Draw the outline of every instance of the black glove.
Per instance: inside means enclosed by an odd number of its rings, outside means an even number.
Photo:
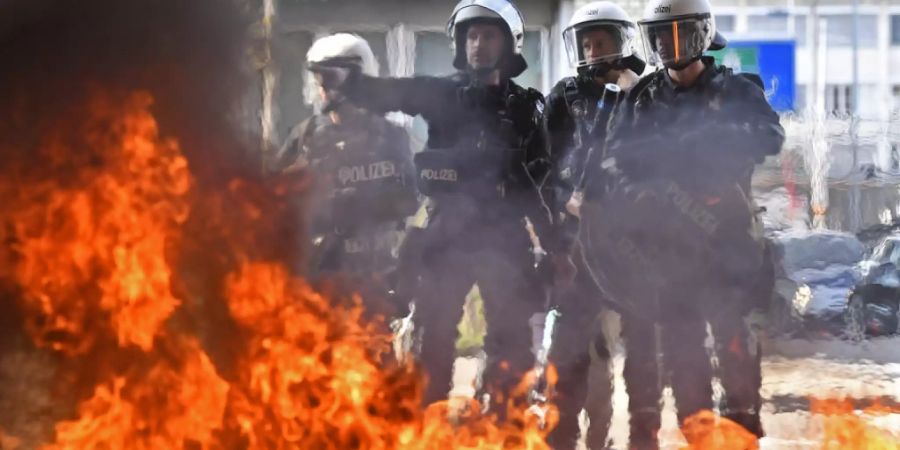
[[[343,86],[347,79],[357,75],[361,72],[360,59],[357,57],[338,57],[311,64],[309,70],[321,77],[321,84],[324,89],[329,90],[338,89]]]

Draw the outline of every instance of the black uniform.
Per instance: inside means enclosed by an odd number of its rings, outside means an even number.
[[[579,432],[579,415],[587,398],[592,346],[598,357],[606,361],[608,369],[610,355],[607,343],[602,333],[592,333],[604,302],[582,263],[580,244],[576,245],[579,218],[566,213],[566,203],[581,180],[589,150],[598,143],[602,143],[606,136],[606,123],[595,124],[598,106],[603,96],[603,87],[588,76],[566,77],[554,86],[547,98],[546,121],[553,161],[555,198],[554,213],[561,227],[563,244],[574,247],[574,258],[578,270],[574,284],[558,301],[561,314],[550,357],[557,369],[559,377],[554,401],[560,413],[558,425],[550,435],[550,441],[556,450],[576,448]],[[602,379],[594,378],[591,385],[604,391],[606,404],[587,409],[591,424],[587,438],[589,448],[599,448],[605,445],[612,413],[612,373],[607,369]]]
[[[655,448],[660,419],[660,397],[662,385],[670,382],[677,401],[679,420],[712,406],[712,366],[704,344],[707,321],[712,326],[725,394],[724,415],[762,436],[759,420],[761,372],[759,346],[743,319],[750,310],[770,298],[772,278],[756,208],[750,196],[750,180],[755,164],[779,152],[785,137],[777,115],[767,103],[759,77],[735,74],[704,56],[706,68],[691,88],[676,88],[664,68],[640,80],[618,112],[608,138],[602,176],[596,176],[588,190],[588,200],[598,201],[601,209],[615,212],[585,226],[593,243],[616,260],[603,268],[615,291],[628,299],[632,311],[624,317],[623,330],[627,352],[625,377],[630,399],[632,445],[637,448]],[[668,372],[660,373],[659,355]]]
[[[485,345],[489,360],[485,378],[493,403],[499,404],[534,361],[530,348],[531,332],[528,322],[533,313],[541,311],[544,305],[543,287],[534,270],[534,258],[524,220],[527,216],[534,224],[545,245],[553,250],[555,241],[550,232],[550,218],[537,186],[547,175],[548,169],[545,136],[542,126],[543,97],[540,93],[520,87],[511,81],[503,81],[500,86],[485,86],[474,83],[469,75],[461,73],[450,77],[421,77],[397,79],[380,79],[354,74],[344,86],[346,96],[360,106],[378,112],[395,111],[422,116],[429,125],[428,149],[416,155],[419,189],[434,201],[423,237],[421,276],[417,298],[417,324],[422,326],[421,361],[430,378],[423,401],[430,403],[446,397],[450,384],[458,325],[466,295],[477,281],[482,294],[488,330]]]
[[[316,115],[304,121],[293,130],[279,153],[277,162],[282,168],[301,157],[307,160],[315,180],[308,210],[312,243],[304,273],[317,281],[327,281],[328,286],[342,289],[338,294],[360,292],[367,301],[367,308],[389,316],[393,313],[386,297],[397,262],[397,250],[403,238],[405,219],[416,211],[418,205],[409,139],[405,130],[382,117],[350,108],[344,108],[340,123],[335,123],[329,115]]]

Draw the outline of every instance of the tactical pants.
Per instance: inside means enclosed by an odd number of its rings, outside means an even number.
[[[739,424],[758,437],[764,437],[764,432],[760,418],[762,400],[760,391],[762,382],[761,365],[761,346],[755,332],[745,319],[755,309],[767,310],[773,296],[775,280],[775,271],[770,246],[766,245],[763,253],[762,264],[759,270],[731,283],[719,283],[726,285],[717,290],[718,297],[711,301],[720,304],[720,308],[709,308],[709,319],[716,346],[716,352],[719,362],[718,374],[725,393],[724,403],[722,407],[723,415]]]
[[[390,283],[387,278],[396,267],[397,261],[391,255],[389,244],[398,238],[395,232],[390,231],[390,226],[385,226],[389,231],[362,233],[349,237],[326,235],[319,248],[314,248],[314,257],[309,263],[308,276],[317,289],[334,299],[348,301],[357,293],[363,301],[364,317],[368,320],[379,320],[387,330],[387,324],[395,317],[405,314],[389,295]],[[363,249],[359,251],[359,242],[386,242],[385,247],[374,250]]]
[[[760,390],[762,381],[761,366],[761,348],[755,333],[746,322],[746,309],[742,306],[753,300],[746,297],[748,292],[733,292],[735,299],[727,299],[728,291],[723,291],[722,306],[718,308],[708,308],[708,318],[713,334],[716,355],[719,363],[718,374],[725,394],[721,410],[723,416],[734,421],[758,437],[764,436],[760,416],[762,401]]]
[[[589,279],[584,267],[580,267],[574,285],[559,302],[561,315],[559,319],[549,360],[555,365],[559,376],[553,400],[559,411],[559,422],[548,438],[554,450],[576,449],[579,437],[579,414],[583,408],[588,413],[589,425],[586,440],[588,449],[600,449],[605,446],[612,417],[612,395],[613,383],[610,351],[604,335],[597,327],[598,317],[603,305],[596,289]],[[589,390],[596,402],[588,406]],[[593,372],[591,353],[597,356]]]
[[[759,415],[761,404],[761,354],[756,336],[745,321],[746,297],[733,288],[707,286],[698,290],[681,289],[671,291],[695,300],[693,304],[662,300],[660,321],[655,321],[632,317],[622,321],[626,352],[624,375],[629,399],[631,449],[658,449],[656,437],[660,424],[662,387],[668,383],[671,387],[675,398],[679,423],[703,409],[712,409],[712,387],[713,368],[706,344],[708,322],[712,331],[714,345],[713,350],[719,362],[717,374],[725,392],[722,413],[759,437],[763,435]]]
[[[629,397],[630,429],[630,448],[639,450],[658,449],[657,433],[661,424],[661,411],[662,389],[665,384],[670,384],[675,398],[679,423],[683,423],[686,418],[704,409],[712,409],[712,364],[705,346],[706,324],[704,313],[698,302],[684,301],[668,301],[663,297],[660,301],[660,321],[649,315],[645,317],[635,316],[623,317],[623,333],[626,355],[623,375]],[[699,293],[683,290],[673,291],[688,298],[696,298]]]
[[[426,405],[445,399],[450,388],[457,335],[457,327],[462,315],[466,296],[476,282],[482,295],[487,326],[485,345],[488,361],[484,376],[486,388],[491,397],[491,409],[502,416],[510,393],[526,372],[533,367],[535,359],[531,348],[532,334],[529,318],[544,307],[543,291],[534,271],[534,260],[527,234],[521,224],[515,223],[505,227],[489,227],[468,230],[471,238],[463,242],[455,240],[431,247],[424,254],[424,272],[417,297],[416,326],[422,328],[420,361],[429,376],[423,400]],[[431,239],[447,239],[439,233]]]
[[[692,241],[704,248],[706,236],[693,236],[690,226],[683,227],[685,231],[647,228],[655,203],[649,202],[650,206],[635,213],[604,217],[596,212],[588,210],[587,236],[592,239],[594,251],[611,255],[608,261],[599,261],[615,294],[632,306],[623,316],[623,335],[626,353],[624,376],[629,397],[630,439],[632,449],[658,449],[657,434],[660,427],[662,387],[669,383],[675,397],[679,423],[703,409],[712,409],[712,385],[713,369],[710,356],[705,344],[708,322],[713,332],[714,349],[719,361],[719,376],[725,390],[725,414],[758,435],[762,434],[759,419],[761,373],[758,346],[755,337],[744,321],[745,316],[758,301],[759,291],[753,286],[766,285],[763,291],[771,293],[771,285],[756,265],[758,245],[739,234],[727,240],[727,254],[692,257]],[[724,230],[744,230],[743,222],[721,224]],[[631,222],[615,223],[616,219],[630,218]]]

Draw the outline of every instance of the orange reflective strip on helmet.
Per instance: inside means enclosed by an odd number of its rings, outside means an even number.
[[[678,31],[678,22],[674,20],[672,24],[673,32],[673,41],[675,57],[675,61],[680,60],[680,43]]]

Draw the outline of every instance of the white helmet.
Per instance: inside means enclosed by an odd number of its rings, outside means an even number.
[[[524,20],[520,11],[509,0],[461,0],[454,8],[447,25],[447,32],[451,39],[454,56],[453,66],[461,71],[467,69],[467,61],[465,53],[465,34],[461,28],[474,20],[488,20],[495,21],[505,24],[511,46],[508,60],[504,71],[506,76],[514,78],[526,70],[527,64],[522,55],[522,50],[524,42]]]
[[[625,10],[616,4],[608,1],[596,1],[583,6],[576,10],[563,34],[563,39],[569,60],[571,66],[580,69],[596,64],[614,62],[629,57],[635,53],[633,47],[637,31],[636,26]],[[606,54],[596,58],[585,55],[582,41],[584,31],[599,29],[605,29],[612,37],[616,47]]]
[[[313,69],[318,65],[325,65],[330,62],[357,66],[363,74],[371,76],[378,76],[378,63],[367,41],[358,35],[345,33],[338,33],[318,39],[314,42],[307,53],[307,67]]]
[[[728,41],[717,31],[709,0],[649,0],[643,18],[638,23],[643,38],[645,50],[651,64],[661,64],[668,68],[683,68],[698,58],[708,49],[716,50],[724,48]]]

